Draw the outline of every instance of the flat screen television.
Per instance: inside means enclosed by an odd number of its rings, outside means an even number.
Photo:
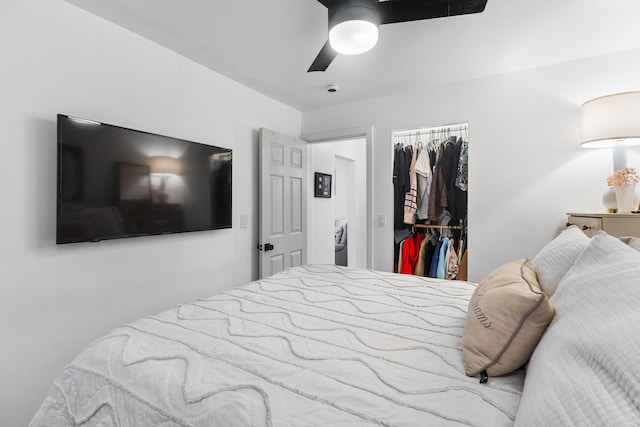
[[[232,227],[232,151],[233,150],[64,115],[57,115],[58,154],[57,159],[57,243],[96,242],[102,240],[228,228]]]

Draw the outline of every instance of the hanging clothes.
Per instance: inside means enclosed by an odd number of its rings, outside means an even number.
[[[459,259],[452,241],[450,243],[450,248],[448,257],[447,262],[447,267],[445,273],[445,278],[449,280],[453,280],[457,279],[459,270]]]
[[[419,251],[420,247],[423,237],[419,232],[408,237],[404,242],[402,250],[402,263],[400,273],[405,274],[414,274],[419,255]]]
[[[426,276],[428,272],[428,268],[425,268],[426,262],[429,255],[429,248],[433,246],[432,241],[432,234],[426,233],[420,245],[420,249],[418,259],[415,268],[414,274],[418,276]]]
[[[404,223],[410,225],[415,224],[415,214],[417,210],[417,177],[415,168],[417,157],[417,150],[414,149],[412,155],[409,172],[409,191],[405,194],[404,209]]]
[[[400,270],[399,266],[401,263],[401,258],[400,254],[401,246],[406,238],[411,234],[410,230],[405,228],[401,230],[394,230],[394,272],[399,272]]]
[[[458,162],[460,154],[461,144],[461,139],[453,136],[448,139],[443,155],[442,164],[443,175],[447,191],[447,210],[452,214],[452,224],[458,224],[459,215],[457,211],[457,196],[455,184],[458,168]]]
[[[415,171],[417,175],[418,187],[418,208],[416,214],[418,219],[423,220],[428,219],[428,215],[429,195],[432,178],[432,172],[430,164],[430,149],[423,149],[418,156],[415,167]]]
[[[436,278],[437,276],[437,271],[438,267],[439,257],[440,250],[442,246],[442,241],[443,240],[439,239],[435,247],[433,255],[431,264],[430,265],[429,274],[428,276],[432,278]]]
[[[452,215],[452,224],[459,225],[460,221],[466,217],[466,201],[467,199],[466,192],[462,190],[455,184],[458,176],[459,166],[463,141],[461,138],[457,138],[455,142],[451,143],[451,157],[447,160],[449,161],[444,170],[447,187],[448,203],[447,208]]]
[[[451,209],[451,197],[450,193],[453,185],[452,175],[454,179],[457,172],[457,158],[455,158],[456,150],[455,137],[450,137],[441,144],[437,156],[431,190],[431,197],[429,201],[429,219],[434,220],[438,219],[444,208]],[[456,162],[454,174],[453,170],[454,157]]]
[[[431,143],[429,145],[429,150],[430,166],[432,171],[434,170],[436,161],[437,159],[437,147],[439,147],[439,143],[440,143],[439,139],[432,139]]]
[[[467,191],[468,187],[468,140],[464,139],[461,144],[460,154],[458,162],[458,169],[455,184],[459,189],[463,191]]]
[[[467,280],[467,245],[466,222],[466,218],[463,222],[463,230],[461,233],[459,246],[458,253],[458,266],[459,264],[458,279],[461,280]]]
[[[395,267],[395,272],[400,273],[402,269],[403,261],[403,249],[405,240],[402,240],[398,245],[398,259],[397,264]]]
[[[468,140],[460,140],[460,152],[458,156],[458,161],[456,177],[452,189],[453,217],[454,215],[453,221],[457,224],[464,222],[467,216],[468,196],[467,198],[468,178]]]
[[[439,240],[435,234],[433,234],[427,243],[423,262],[424,266],[424,276],[431,277],[429,276],[431,264],[432,264],[437,244]]]
[[[393,180],[394,190],[394,229],[404,229],[408,227],[404,222],[404,207],[405,195],[410,189],[409,171],[413,152],[413,147],[399,143],[394,146]]]
[[[399,272],[453,280],[461,276],[463,256],[466,262],[466,230],[468,175],[468,139],[452,135],[452,132],[466,133],[466,124],[461,124],[452,129],[448,127],[428,128],[422,133],[423,129],[416,129],[413,148],[410,143],[414,133],[405,131],[394,135],[394,161],[393,165],[394,177],[394,268]],[[398,243],[398,232],[409,233],[422,228],[431,229],[418,244],[415,233]],[[421,143],[420,135],[428,135],[429,139],[426,144]],[[466,276],[466,264],[463,272]]]
[[[446,259],[450,241],[449,238],[444,237],[446,238],[442,238],[442,244],[440,248],[438,262],[436,272],[436,278],[441,279],[445,279],[445,271],[447,266]]]
[[[424,276],[424,262],[425,248],[428,241],[428,237],[426,235],[420,245],[418,257],[415,267],[414,271],[414,275],[419,276]]]
[[[465,251],[460,259],[459,264],[458,280],[464,280],[466,281],[468,277],[467,264],[467,252]]]
[[[437,220],[442,213],[443,208],[447,206],[447,198],[446,185],[442,168],[442,158],[445,149],[443,145],[441,145],[436,155],[436,160],[433,172],[433,176],[429,195],[428,210],[428,218],[431,220]]]

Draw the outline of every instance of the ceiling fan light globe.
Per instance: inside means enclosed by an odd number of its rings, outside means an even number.
[[[332,48],[338,53],[348,55],[357,55],[368,51],[374,47],[378,40],[378,35],[379,31],[378,26],[368,21],[362,20],[347,20],[339,23],[331,28],[329,32],[329,41]]]

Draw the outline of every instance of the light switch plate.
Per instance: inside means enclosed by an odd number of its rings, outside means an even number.
[[[241,214],[240,217],[240,228],[247,228],[248,220],[248,216],[245,214]]]

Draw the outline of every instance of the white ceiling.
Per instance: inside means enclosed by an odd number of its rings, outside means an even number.
[[[640,0],[489,0],[484,13],[380,26],[379,44],[370,51],[358,56],[337,56],[326,72],[305,72],[327,39],[327,9],[315,0],[66,0],[88,11],[145,37],[240,83],[301,111],[305,111],[396,91],[433,86],[536,67],[640,47]],[[331,94],[326,91],[327,84],[338,84],[339,91]]]

